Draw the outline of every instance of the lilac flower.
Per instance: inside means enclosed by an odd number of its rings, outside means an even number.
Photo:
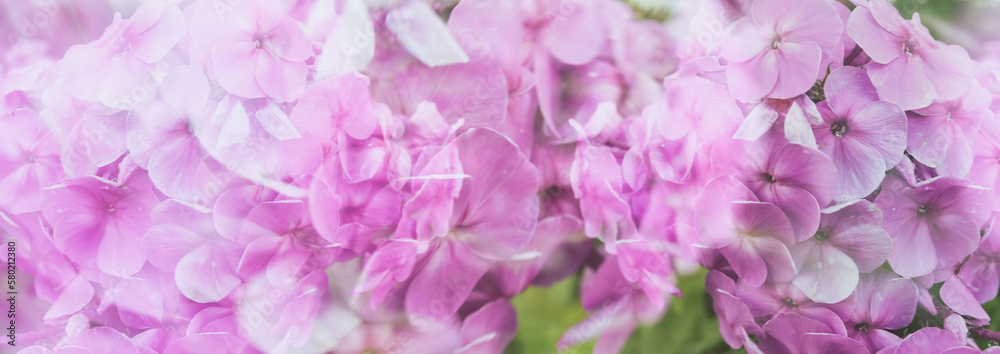
[[[735,27],[727,34],[722,44],[722,56],[730,62],[727,68],[728,86],[734,97],[741,101],[753,101],[765,97],[788,99],[802,94],[812,86],[820,74],[821,59],[833,50],[840,34],[843,30],[843,24],[836,9],[827,1],[756,0],[750,5],[750,15],[736,22]]]

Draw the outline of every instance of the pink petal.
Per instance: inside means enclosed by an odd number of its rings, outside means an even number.
[[[514,337],[517,327],[517,316],[515,310],[506,299],[500,299],[489,303],[483,306],[464,320],[461,330],[463,341],[463,350],[469,350],[473,352],[500,353]]]
[[[773,98],[785,99],[794,97],[802,94],[815,84],[815,79],[819,71],[819,67],[822,56],[822,50],[815,43],[797,43],[784,41],[776,51],[776,64],[779,71],[775,85],[767,96]]]
[[[969,58],[968,53],[961,47],[954,45],[950,45],[937,49],[928,49],[920,55],[923,60],[926,77],[932,82],[936,92],[935,100],[944,101],[958,98],[969,89],[974,82],[973,74],[974,64]]]
[[[873,326],[892,330],[902,328],[908,325],[911,321],[916,312],[916,305],[918,296],[918,292],[915,284],[910,279],[893,279],[881,285],[872,297],[870,311],[871,321]]]
[[[744,201],[735,201],[731,203],[732,211],[739,234],[756,237],[767,236],[778,240],[788,245],[794,244],[796,240],[790,223],[784,213],[777,207],[771,203]]]
[[[731,62],[740,62],[747,61],[757,56],[764,50],[771,47],[774,41],[774,34],[765,32],[758,28],[750,17],[746,17],[736,22],[735,26],[722,41],[722,56],[727,60]]]
[[[886,166],[882,157],[877,150],[866,144],[850,137],[846,137],[830,148],[825,149],[821,147],[824,151],[829,150],[828,154],[837,167],[837,181],[834,191],[834,200],[838,202],[844,202],[865,197],[872,193],[882,182],[885,177]]]
[[[163,302],[163,296],[146,280],[139,278],[125,278],[120,280],[114,290],[114,301],[121,319],[125,325],[136,328],[148,328],[157,326],[162,321],[164,313]]]
[[[807,240],[794,246],[791,250],[794,259],[799,270],[798,274],[792,283],[812,300],[821,303],[835,303],[846,299],[854,290],[858,281],[858,269],[854,261],[840,250],[827,244],[818,244]]]
[[[575,65],[581,65],[591,61],[598,55],[606,39],[606,31],[600,14],[591,1],[582,1],[568,7],[572,9],[568,13],[563,6],[559,8],[558,20],[551,22],[548,27],[543,30],[542,39],[552,56],[566,64]]]
[[[926,107],[932,103],[935,96],[934,84],[927,76],[921,60],[907,57],[901,57],[885,64],[874,63],[868,64],[868,73],[878,92],[880,98],[898,104],[904,111]]]
[[[302,62],[308,59],[312,53],[312,47],[308,39],[294,20],[283,18],[274,28],[269,31],[264,39],[267,49],[277,56],[291,62]]]
[[[59,296],[43,316],[46,321],[53,320],[76,313],[84,308],[93,298],[94,294],[94,290],[91,284],[81,274],[71,279],[62,290]]]
[[[187,336],[172,343],[165,349],[164,354],[183,354],[195,352],[232,353],[241,352],[246,345],[244,340],[234,335],[227,333],[200,333]]]
[[[860,224],[837,233],[831,237],[830,242],[850,257],[857,265],[859,271],[865,273],[873,271],[883,264],[891,251],[892,247],[892,242],[888,234],[880,227],[876,225],[866,224]]]
[[[468,62],[469,58],[449,32],[443,21],[429,4],[424,2],[406,2],[389,11],[385,19],[385,23],[389,30],[396,34],[396,39],[415,57],[425,64],[431,67]]]
[[[149,262],[158,268],[164,271],[172,271],[183,257],[200,246],[203,241],[203,237],[177,224],[162,223],[153,226],[146,233],[141,242],[142,249],[148,256]]]
[[[139,354],[139,351],[135,344],[127,337],[121,333],[109,327],[95,327],[81,333],[66,344],[76,346],[88,349],[95,353],[110,353],[133,354]]]
[[[200,303],[209,303],[219,301],[224,298],[242,282],[236,275],[234,259],[230,255],[239,250],[228,248],[222,244],[206,244],[185,255],[178,263],[174,275],[174,280],[182,294],[193,301]]]
[[[824,92],[827,102],[834,113],[842,118],[854,116],[859,109],[872,102],[878,101],[876,90],[865,71],[856,67],[846,66],[832,71],[827,77],[824,83]],[[866,122],[860,121],[856,124],[862,124]]]
[[[898,105],[885,101],[878,101],[866,105],[855,115],[849,121],[851,132],[847,135],[851,141],[859,141],[876,149],[884,160],[887,167],[896,165],[900,160],[906,147],[907,118]]]
[[[779,73],[778,62],[778,56],[775,51],[770,51],[766,50],[747,61],[729,63],[726,68],[727,82],[728,86],[733,97],[743,102],[747,102],[756,100],[766,96],[775,86],[778,80]]]
[[[144,235],[150,226],[141,222],[122,218],[108,222],[104,231],[104,236],[100,243],[97,255],[97,267],[106,273],[117,276],[130,276],[138,272],[146,261],[145,255],[142,251],[139,235]]]
[[[429,260],[413,279],[406,294],[405,305],[406,311],[411,321],[440,321],[453,315],[466,300],[476,283],[486,272],[493,262],[481,258],[460,243],[446,238],[439,242],[437,248],[433,249]]]
[[[296,99],[305,91],[307,70],[305,63],[288,61],[267,52],[261,52],[256,58],[256,63],[254,67],[254,76],[262,91],[267,95],[279,100],[288,102]]]
[[[959,314],[981,320],[989,321],[990,317],[968,289],[959,277],[951,274],[940,289],[940,295],[941,299],[946,305]]]
[[[895,34],[882,27],[876,20],[868,9],[859,7],[852,12],[847,24],[847,32],[854,41],[877,63],[886,64],[896,59],[902,55],[902,46],[903,40]]]
[[[453,143],[457,148],[464,172],[471,177],[463,187],[460,196],[455,202],[455,214],[464,216],[453,226],[453,231],[465,246],[480,257],[493,260],[506,260],[518,253],[528,242],[535,227],[539,210],[537,196],[538,171],[511,141],[496,131],[485,129],[473,129],[459,136]]]
[[[158,20],[152,26],[131,38],[130,43],[129,53],[147,63],[155,63],[163,59],[166,55],[181,39],[187,33],[187,24],[183,13],[175,6],[171,6],[164,9]]]
[[[262,88],[262,83],[258,84],[259,80],[256,75],[260,59],[269,55],[255,48],[251,42],[238,42],[232,43],[224,42],[216,45],[212,51],[212,57],[218,82],[226,91],[245,98],[257,98],[266,96]]]

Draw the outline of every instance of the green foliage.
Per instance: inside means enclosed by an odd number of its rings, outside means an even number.
[[[718,330],[718,321],[712,308],[711,298],[704,289],[704,280],[708,270],[703,269],[679,279],[678,283],[685,297],[672,299],[667,313],[657,324],[650,326],[640,326],[623,348],[622,353],[726,353],[735,352],[724,343]],[[518,315],[518,334],[507,349],[506,353],[554,353],[558,340],[567,329],[586,318],[578,296],[579,278],[575,276],[547,288],[532,287],[512,300]],[[593,351],[593,341],[573,350],[579,353],[589,353]]]
[[[516,310],[518,318],[518,331],[515,338],[506,349],[506,353],[555,353],[558,342],[563,333],[573,325],[585,319],[587,315],[584,311],[578,295],[579,283],[579,276],[572,276],[548,288],[530,287],[525,291],[512,299],[512,304]],[[583,348],[576,348],[583,352],[592,352],[593,342]]]

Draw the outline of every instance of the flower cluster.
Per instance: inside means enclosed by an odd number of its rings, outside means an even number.
[[[916,15],[907,21],[885,0],[860,0],[849,6],[833,0],[703,0],[667,24],[639,17],[627,3],[616,0],[441,1],[287,0],[151,0],[124,16],[98,1],[9,10],[80,24],[77,29],[52,27],[21,35],[0,59],[0,229],[19,243],[19,347],[22,353],[99,352],[231,353],[502,352],[517,332],[518,317],[510,300],[531,286],[547,286],[580,273],[580,300],[589,317],[566,331],[558,345],[563,350],[596,339],[595,352],[618,352],[638,325],[659,321],[673,297],[682,296],[675,277],[700,265],[711,269],[705,281],[727,345],[756,353],[979,351],[971,337],[1000,340],[981,304],[996,298],[1000,284],[1000,235],[992,228],[1000,192],[1000,61],[972,60],[963,48],[934,40]],[[905,332],[918,312],[942,324]]]

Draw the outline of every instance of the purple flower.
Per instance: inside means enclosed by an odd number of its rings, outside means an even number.
[[[863,274],[860,278],[855,293],[855,308],[850,320],[846,323],[849,336],[862,343],[874,353],[886,347],[895,345],[900,342],[900,338],[888,331],[905,327],[910,323],[917,309],[918,293],[917,287],[912,280],[900,278],[884,269],[867,274]]]
[[[935,168],[939,175],[965,178],[969,173],[974,160],[973,145],[981,122],[992,119],[993,115],[989,108],[991,97],[985,89],[975,86],[964,95],[954,100],[936,102],[924,108],[916,109],[908,113],[908,128],[907,151],[918,161],[930,167]]]

